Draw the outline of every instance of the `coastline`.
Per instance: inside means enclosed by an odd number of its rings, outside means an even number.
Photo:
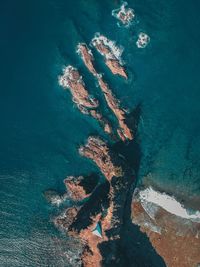
[[[200,229],[199,210],[188,215],[188,210],[184,209],[184,207],[173,198],[163,193],[162,194],[148,188],[144,190],[136,189],[132,201],[132,219],[133,223],[139,226],[141,231],[145,233],[158,253],[162,256],[168,266],[182,266],[187,267],[194,266],[198,266],[200,259],[199,249],[200,245]],[[164,202],[161,199],[163,198]]]

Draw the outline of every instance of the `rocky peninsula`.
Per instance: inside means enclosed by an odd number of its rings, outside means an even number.
[[[68,232],[68,234],[76,238],[79,238],[81,243],[83,244],[82,261],[84,267],[95,267],[102,266],[102,260],[107,264],[111,264],[118,259],[118,251],[120,248],[120,242],[121,228],[123,224],[124,210],[129,189],[134,180],[134,173],[127,166],[124,160],[111,149],[106,142],[105,142],[98,137],[89,137],[87,143],[83,146],[80,147],[79,152],[81,155],[90,159],[97,165],[106,179],[93,189],[87,201],[82,206],[69,208],[59,217],[55,220],[55,224]],[[83,179],[79,177],[77,182],[73,177],[66,180],[67,188],[70,184],[70,191],[73,187],[77,188],[77,183],[79,188],[78,192],[81,192],[81,196],[89,196],[82,192],[80,182]],[[109,255],[104,256],[103,251],[110,250]]]
[[[82,43],[78,45],[77,51],[78,53],[81,57],[84,63],[87,68],[97,79],[99,86],[101,89],[103,93],[107,103],[109,107],[115,115],[118,121],[120,127],[117,131],[120,138],[124,141],[128,139],[128,140],[132,140],[133,138],[133,134],[131,130],[128,126],[126,122],[126,117],[127,115],[124,109],[120,108],[120,104],[118,99],[114,96],[107,83],[103,80],[102,75],[99,74],[96,69],[94,63],[94,57],[91,50],[90,50],[86,44]]]

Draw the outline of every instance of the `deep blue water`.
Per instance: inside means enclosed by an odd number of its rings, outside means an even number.
[[[142,157],[139,178],[141,182],[157,185],[160,189],[173,194],[191,205],[196,204],[199,199],[200,187],[199,175],[200,167],[200,104],[200,77],[199,73],[200,21],[199,13],[200,3],[194,0],[187,1],[130,0],[128,4],[135,9],[139,23],[130,29],[118,28],[115,19],[111,15],[111,11],[119,6],[119,1],[81,0],[74,1],[58,0],[28,1],[0,0],[0,55],[1,63],[0,76],[1,80],[0,115],[1,120],[0,157],[0,252],[0,261],[2,267],[68,266],[63,253],[66,251],[64,236],[54,229],[50,218],[54,211],[46,202],[42,195],[45,190],[51,188],[64,192],[63,179],[67,175],[85,173],[97,169],[91,162],[78,156],[77,147],[85,141],[89,134],[103,133],[97,123],[90,118],[81,114],[72,104],[70,94],[58,86],[57,77],[60,73],[64,64],[72,64],[80,68],[93,94],[101,95],[75,52],[75,47],[80,40],[89,43],[95,32],[100,32],[124,46],[123,58],[128,68],[131,78],[128,83],[119,78],[113,77],[101,62],[101,57],[96,54],[99,66],[105,74],[108,82],[125,107],[132,109],[138,104],[142,103],[142,117],[139,129],[139,140],[142,151]],[[141,29],[152,37],[149,46],[141,51],[135,46],[136,36]],[[149,267],[158,266],[151,262]]]

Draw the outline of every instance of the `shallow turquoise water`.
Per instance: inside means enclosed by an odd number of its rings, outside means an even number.
[[[71,1],[58,0],[30,1],[16,1],[0,1],[1,88],[0,111],[1,122],[0,159],[1,182],[0,193],[1,212],[0,221],[0,258],[2,266],[16,267],[33,266],[67,266],[64,255],[66,248],[64,244],[65,238],[54,229],[50,219],[56,211],[45,202],[42,194],[44,190],[52,188],[62,192],[64,188],[62,181],[66,175],[87,173],[97,169],[92,163],[78,155],[77,148],[90,134],[103,133],[97,123],[90,118],[81,114],[72,104],[70,94],[58,86],[57,77],[60,73],[64,64],[72,64],[80,68],[92,93],[100,97],[100,93],[75,52],[75,47],[80,40],[89,43],[95,32],[100,32],[124,46],[123,58],[128,68],[131,79],[127,82],[115,77],[103,66],[101,57],[95,53],[99,66],[113,90],[120,99],[123,105],[131,110],[138,104],[142,103],[142,117],[139,129],[139,141],[142,152],[139,180],[146,183],[155,184],[162,190],[173,194],[191,205],[197,202],[200,191],[199,173],[200,141],[198,133],[200,129],[199,112],[200,81],[199,72],[200,54],[199,56],[200,38],[198,32],[200,21],[198,14],[199,4],[195,1],[157,1],[137,0],[128,2],[136,11],[139,23],[130,29],[118,28],[115,18],[111,17],[111,11],[119,6],[119,1],[101,1],[83,0],[76,1],[76,5]],[[145,50],[138,50],[135,45],[136,35],[142,29],[151,36],[151,44]],[[150,260],[150,267],[160,266]],[[142,179],[150,173],[149,179]]]

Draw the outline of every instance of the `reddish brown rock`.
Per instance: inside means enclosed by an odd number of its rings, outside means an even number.
[[[120,240],[121,228],[123,224],[124,213],[124,209],[128,192],[131,184],[133,181],[133,175],[129,168],[127,168],[123,160],[109,148],[105,142],[98,138],[90,137],[86,145],[82,146],[79,151],[84,156],[94,161],[100,169],[103,174],[104,174],[107,181],[97,186],[89,197],[87,202],[86,202],[78,209],[67,209],[66,213],[61,218],[57,219],[56,223],[67,231],[69,235],[80,239],[80,241],[84,246],[81,258],[84,267],[95,267],[102,266],[103,262],[105,259],[102,255],[102,248],[110,250],[109,255],[106,255],[106,260],[109,264],[112,264],[113,260],[119,258],[118,252],[120,249]],[[101,225],[101,230],[97,236],[94,231],[94,230],[98,224]]]
[[[100,76],[98,79],[99,85],[101,89],[104,94],[106,101],[109,107],[113,112],[118,120],[118,121],[120,128],[118,131],[118,133],[120,137],[124,142],[126,139],[133,140],[133,134],[131,130],[128,126],[126,122],[126,115],[125,111],[121,108],[119,106],[119,102],[115,97],[112,92],[109,88],[107,84],[107,82],[106,84]]]
[[[101,113],[96,110],[90,110],[90,114],[91,116],[99,121],[100,125],[102,125],[103,128],[105,132],[111,135],[112,135],[112,131],[113,133],[112,128],[110,122],[104,117],[103,116]]]
[[[93,45],[102,56],[103,54],[105,61],[105,63],[114,75],[119,75],[126,79],[128,78],[128,76],[124,67],[122,66],[121,61],[121,57],[122,49],[116,46],[115,43],[104,36],[102,35],[97,35],[92,39],[92,43]]]
[[[91,51],[87,46],[85,43],[81,43],[79,44],[78,44],[77,48],[77,52],[81,57],[89,71],[95,76],[97,76],[97,73],[93,63],[94,59],[93,55]]]
[[[79,44],[78,47],[78,51],[82,58],[86,66],[91,73],[96,77],[100,87],[103,93],[107,103],[109,107],[113,112],[118,120],[119,125],[121,129],[118,129],[118,134],[120,138],[124,141],[127,139],[131,140],[133,139],[133,135],[131,129],[130,129],[125,121],[126,117],[126,114],[123,109],[119,107],[119,102],[113,94],[108,85],[103,79],[97,72],[94,66],[94,58],[91,51],[88,48],[86,44]],[[113,64],[117,64],[119,63],[115,63]],[[105,125],[107,125],[106,123],[105,121]],[[113,60],[108,60],[111,61]]]
[[[92,174],[88,176],[77,176],[79,177],[73,176],[68,176],[64,181],[65,184],[69,193],[71,198],[74,200],[79,201],[84,199],[85,198],[89,197],[97,185],[99,180],[97,176],[94,174]]]
[[[63,71],[63,75],[59,77],[59,83],[61,86],[65,88],[69,88],[73,97],[73,101],[77,106],[82,113],[91,115],[93,117],[101,124],[104,129],[105,132],[110,134],[112,133],[112,129],[110,124],[106,118],[104,118],[102,114],[97,109],[99,106],[98,100],[95,99],[90,96],[86,88],[82,78],[80,74],[77,69],[71,66],[67,66]]]
[[[123,172],[121,166],[115,165],[109,149],[106,143],[101,140],[102,139],[91,137],[89,137],[88,140],[87,144],[84,146],[80,147],[79,152],[81,155],[91,159],[95,162],[109,182],[112,178],[114,176],[118,177],[123,176]]]
[[[72,207],[70,208],[69,208],[61,215],[56,218],[54,222],[56,226],[61,228],[65,230],[66,231],[67,231],[69,226],[73,223],[74,217],[75,219],[79,209],[76,207]]]
[[[135,224],[139,225],[142,232],[146,233],[150,241],[156,250],[159,255],[163,258],[167,266],[172,267],[197,267],[200,262],[200,223],[190,221],[190,220],[179,217],[168,212],[160,207],[156,209],[154,217],[150,216],[149,215],[142,205],[142,204],[137,198],[133,198],[132,207],[132,219]]]
[[[107,59],[105,62],[108,67],[114,75],[119,75],[125,78],[126,79],[128,79],[128,77],[126,73],[125,68],[121,66],[118,60],[112,59]]]
[[[78,177],[70,176],[64,180],[64,182],[67,188],[70,193],[70,197],[74,200],[79,201],[89,196],[91,194],[87,194],[83,187],[80,184],[82,179],[84,179],[83,175]]]
[[[135,17],[135,14],[133,9],[128,7],[126,2],[122,4],[122,6],[118,9],[112,11],[112,15],[119,20],[122,24],[123,25],[127,27],[131,25],[131,23]]]
[[[73,97],[73,100],[81,110],[82,112],[84,111],[80,108],[82,107],[86,109],[89,108],[97,108],[98,106],[99,105],[97,100],[92,98],[89,94],[85,87],[85,85],[82,78],[77,69],[71,66],[67,66],[63,71],[63,75],[59,77],[59,83],[62,87],[67,88],[69,88]]]

